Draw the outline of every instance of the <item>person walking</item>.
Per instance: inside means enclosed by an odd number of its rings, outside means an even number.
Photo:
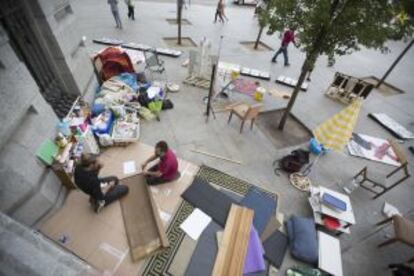
[[[122,29],[122,24],[119,13],[118,4],[118,0],[108,0],[108,4],[110,5],[111,11],[114,17],[116,24],[116,28]]]
[[[135,0],[125,0],[126,5],[127,3],[128,11],[128,18],[130,19],[135,20],[134,16],[134,12]]]
[[[282,53],[284,57],[284,64],[285,66],[289,66],[290,65],[288,59],[288,52],[287,50],[288,46],[291,42],[297,47],[298,47],[295,41],[295,33],[294,35],[295,30],[294,28],[290,28],[284,32],[281,44],[281,46],[275,54],[272,59],[272,62],[276,63],[277,62],[276,60],[279,54]]]
[[[224,17],[228,22],[228,19],[225,14],[224,9],[225,9],[225,5],[223,1],[224,0],[219,0],[218,4],[217,5],[215,16],[214,23],[218,22],[217,21],[218,16],[221,22],[221,23],[225,23]]]

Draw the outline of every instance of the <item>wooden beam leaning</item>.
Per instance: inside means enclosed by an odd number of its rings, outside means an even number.
[[[201,154],[215,158],[224,160],[230,162],[235,163],[240,165],[244,164],[240,161],[232,159],[222,156],[211,153],[204,151],[196,149],[193,149],[190,151]]]
[[[244,264],[247,253],[247,249],[253,220],[254,212],[253,210],[233,204],[231,207],[229,215],[227,219],[222,239],[215,262],[212,275],[215,276],[239,276],[243,275]]]

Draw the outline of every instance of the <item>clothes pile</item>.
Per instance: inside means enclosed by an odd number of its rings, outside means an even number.
[[[166,93],[161,83],[147,81],[144,73],[136,73],[128,53],[116,47],[108,47],[96,55],[93,59],[95,68],[102,83],[100,87],[98,87],[92,107],[91,125],[94,133],[102,146],[109,146],[120,143],[137,141],[139,137],[139,117],[144,118],[146,120],[159,119],[160,112],[164,109],[169,109],[173,107],[172,101],[166,99]]]

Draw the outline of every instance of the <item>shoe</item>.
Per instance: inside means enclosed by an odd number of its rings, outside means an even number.
[[[287,63],[283,65],[286,67],[291,66],[289,65],[291,64]]]
[[[97,201],[95,205],[95,213],[97,213],[97,214],[102,210],[105,205],[105,201],[103,200],[99,200],[101,201]]]
[[[96,203],[96,200],[90,196],[89,198],[89,202],[93,207]]]
[[[276,63],[278,62],[274,59],[272,59],[271,61],[272,63]]]

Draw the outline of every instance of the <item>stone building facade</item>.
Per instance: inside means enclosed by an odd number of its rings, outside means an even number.
[[[56,136],[56,125],[60,117],[64,117],[77,96],[85,94],[94,78],[93,71],[82,37],[75,29],[76,14],[70,0],[1,0],[0,19],[0,178],[0,211],[28,226],[32,226],[48,212],[65,195],[66,191],[52,171],[36,158],[35,152],[46,139]]]

